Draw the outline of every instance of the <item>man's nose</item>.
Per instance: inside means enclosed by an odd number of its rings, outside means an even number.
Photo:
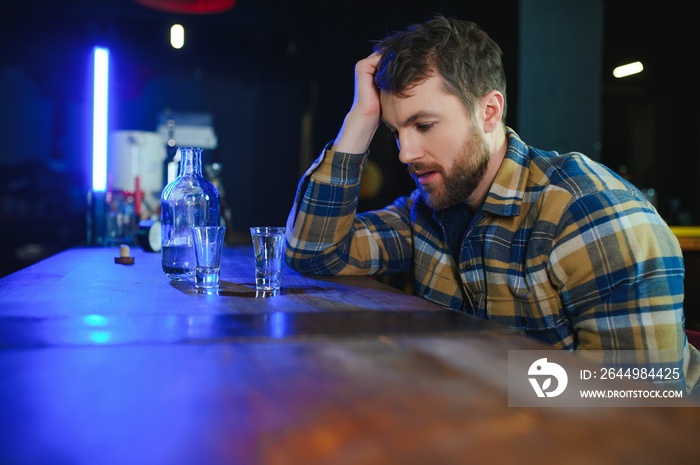
[[[422,154],[422,150],[419,145],[408,136],[401,136],[397,141],[397,145],[399,149],[399,160],[404,164],[408,164],[412,163],[421,158]]]

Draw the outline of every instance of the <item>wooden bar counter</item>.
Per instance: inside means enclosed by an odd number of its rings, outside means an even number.
[[[191,285],[170,285],[160,267],[160,256],[133,249],[134,265],[114,264],[118,249],[78,248],[65,251],[0,280],[0,464],[126,464],[130,465],[231,464],[527,464],[696,463],[700,408],[691,403],[655,408],[544,408],[508,406],[508,351],[547,349],[511,330],[442,308],[368,278],[308,277],[284,267],[281,296],[261,297],[254,291],[252,247],[225,247],[220,290],[197,293]]]

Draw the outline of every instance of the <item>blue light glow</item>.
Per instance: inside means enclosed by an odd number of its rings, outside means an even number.
[[[270,335],[274,338],[282,338],[286,336],[288,332],[287,315],[283,312],[274,312],[269,315],[270,320],[269,321]]]
[[[90,326],[106,326],[109,322],[108,318],[102,315],[96,314],[91,314],[83,317],[84,323]]]
[[[91,331],[88,335],[89,340],[93,343],[98,344],[104,344],[109,342],[112,338],[112,333],[109,331]]]
[[[93,80],[93,133],[92,156],[92,189],[96,192],[106,192],[107,168],[108,122],[108,102],[109,80],[109,50],[105,48],[95,47],[93,50],[93,61],[94,65]]]

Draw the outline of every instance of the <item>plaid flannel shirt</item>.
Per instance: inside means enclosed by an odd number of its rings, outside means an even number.
[[[689,390],[700,375],[700,353],[685,339],[683,304],[684,260],[675,235],[640,191],[607,168],[578,153],[560,155],[527,146],[512,129],[508,128],[508,151],[484,203],[464,235],[458,264],[450,253],[440,221],[443,212],[428,208],[417,190],[381,210],[356,213],[362,170],[369,154],[345,154],[326,149],[302,178],[287,224],[287,263],[302,273],[329,275],[374,275],[412,271],[416,294],[437,304],[457,310],[470,307],[473,314],[519,330],[537,340],[561,349],[625,350],[656,350],[672,354],[667,361],[682,366]]]

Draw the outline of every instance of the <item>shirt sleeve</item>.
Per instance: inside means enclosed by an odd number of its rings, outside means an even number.
[[[683,321],[684,263],[679,243],[672,231],[650,205],[642,202],[627,190],[605,190],[578,198],[568,209],[550,258],[550,274],[558,284],[563,304],[573,323],[577,341],[576,348],[594,350],[623,350],[652,352],[661,358],[660,362],[675,364],[681,363],[688,348],[681,322]]]
[[[330,150],[330,143],[301,179],[286,227],[286,259],[288,264],[302,273],[325,275],[372,275],[410,271],[412,253],[410,219],[411,198],[400,198],[387,208],[357,214],[361,175],[369,153],[361,154],[349,154]]]

